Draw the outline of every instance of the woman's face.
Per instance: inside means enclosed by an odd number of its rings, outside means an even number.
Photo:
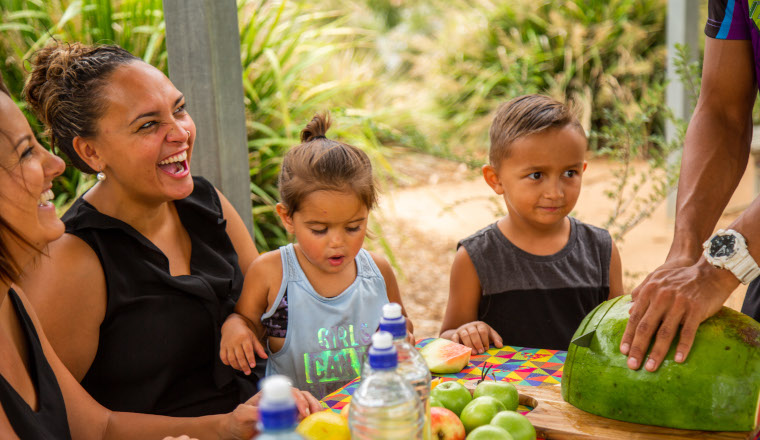
[[[155,68],[143,62],[134,62],[119,67],[112,73],[103,89],[105,93],[106,111],[97,124],[97,136],[86,141],[97,153],[94,169],[105,172],[106,180],[100,184],[116,189],[116,194],[122,194],[141,201],[160,202],[185,198],[192,192],[193,184],[189,167],[195,135],[195,125],[186,110],[184,97],[164,74]]]
[[[63,234],[65,227],[56,214],[55,208],[51,201],[54,197],[52,190],[52,180],[63,172],[65,166],[62,160],[49,152],[38,143],[26,119],[13,101],[5,93],[0,93],[0,216],[17,232],[39,250]],[[15,242],[7,231],[0,231],[4,236],[3,242],[9,245]]]

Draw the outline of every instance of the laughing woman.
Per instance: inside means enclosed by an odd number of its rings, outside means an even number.
[[[187,419],[111,412],[93,400],[71,374],[54,352],[29,301],[17,282],[50,242],[59,238],[64,233],[64,225],[58,218],[52,203],[52,180],[64,170],[64,162],[40,146],[24,116],[11,99],[0,77],[0,439],[117,439],[156,438],[187,433],[203,439],[212,438],[249,439],[254,432],[256,408],[242,403],[230,414]],[[46,287],[53,297],[58,290],[55,283],[49,283]]]
[[[228,201],[206,179],[191,176],[191,161],[195,139],[195,124],[185,108],[185,98],[163,73],[119,47],[60,44],[44,48],[36,53],[25,92],[29,106],[46,125],[51,140],[81,171],[98,175],[98,183],[73,204],[63,218],[67,229],[63,237],[50,245],[48,255],[22,282],[56,353],[84,388],[102,405],[117,410],[176,416],[197,416],[229,412],[252,395],[255,387],[219,361],[221,326],[246,326],[240,317],[231,313],[243,282],[243,272],[258,254],[243,222]],[[319,408],[313,397],[307,396],[313,408]]]

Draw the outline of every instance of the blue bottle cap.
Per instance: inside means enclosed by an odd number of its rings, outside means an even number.
[[[291,382],[287,377],[280,375],[273,375],[262,380],[262,398],[259,405],[259,409],[260,423],[263,431],[274,431],[294,428],[297,424],[297,417],[298,413],[294,398],[291,391]]]
[[[406,324],[406,320],[401,311],[401,306],[396,303],[390,303],[384,305],[382,309],[383,315],[380,321],[379,330],[383,330],[391,333],[394,339],[405,338],[407,333]]]
[[[396,368],[398,363],[396,350],[393,344],[393,337],[389,332],[381,330],[372,335],[372,345],[369,350],[369,361],[370,367],[377,370],[388,369],[392,369]]]

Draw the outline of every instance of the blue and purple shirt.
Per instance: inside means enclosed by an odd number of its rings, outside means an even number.
[[[708,17],[705,27],[705,35],[712,38],[727,40],[751,40],[754,55],[756,83],[760,84],[760,0],[709,0]]]

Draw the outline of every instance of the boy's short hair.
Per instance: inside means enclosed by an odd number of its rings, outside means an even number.
[[[509,156],[511,144],[520,138],[545,131],[552,128],[561,128],[568,125],[574,126],[585,136],[585,132],[571,107],[550,97],[537,94],[530,94],[517,97],[501,105],[497,110],[496,115],[490,129],[490,142],[489,159],[491,166],[497,167],[501,162]]]

